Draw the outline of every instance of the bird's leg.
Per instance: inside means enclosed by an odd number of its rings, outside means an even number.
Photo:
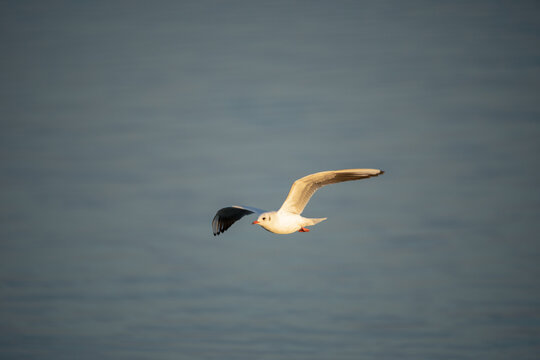
[[[306,228],[302,227],[301,226],[300,230],[297,231],[300,232],[309,232],[310,230]]]

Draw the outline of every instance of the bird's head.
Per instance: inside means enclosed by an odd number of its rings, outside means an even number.
[[[257,224],[263,227],[264,227],[272,222],[273,214],[274,216],[275,212],[267,212],[260,214],[256,221],[253,221],[252,224]]]

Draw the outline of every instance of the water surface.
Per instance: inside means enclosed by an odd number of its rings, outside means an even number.
[[[540,351],[540,249],[537,236],[540,205],[538,158],[540,67],[538,5],[534,2],[493,3],[373,2],[136,2],[6,3],[2,5],[1,107],[0,308],[0,354],[3,359],[534,359]],[[220,237],[212,237],[210,222],[217,208],[234,204],[278,209],[294,179],[318,170],[373,166],[387,171],[378,178],[328,187],[314,195],[305,215],[329,218],[306,234],[274,235],[241,221]]]

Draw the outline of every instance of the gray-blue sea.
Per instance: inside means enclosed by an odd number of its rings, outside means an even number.
[[[540,7],[537,1],[88,1],[3,1],[0,6],[0,359],[236,359],[334,359],[538,359],[540,352],[540,34]],[[384,169],[384,176],[326,187],[315,194],[303,215],[329,218],[306,233],[276,235],[250,224],[254,217],[245,217],[220,236],[213,237],[210,223],[218,208],[238,204],[272,210],[279,208],[294,180],[315,171],[360,167]]]

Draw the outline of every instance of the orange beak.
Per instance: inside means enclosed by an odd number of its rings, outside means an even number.
[[[253,221],[252,224],[259,224],[259,221],[255,220],[257,221]]]

